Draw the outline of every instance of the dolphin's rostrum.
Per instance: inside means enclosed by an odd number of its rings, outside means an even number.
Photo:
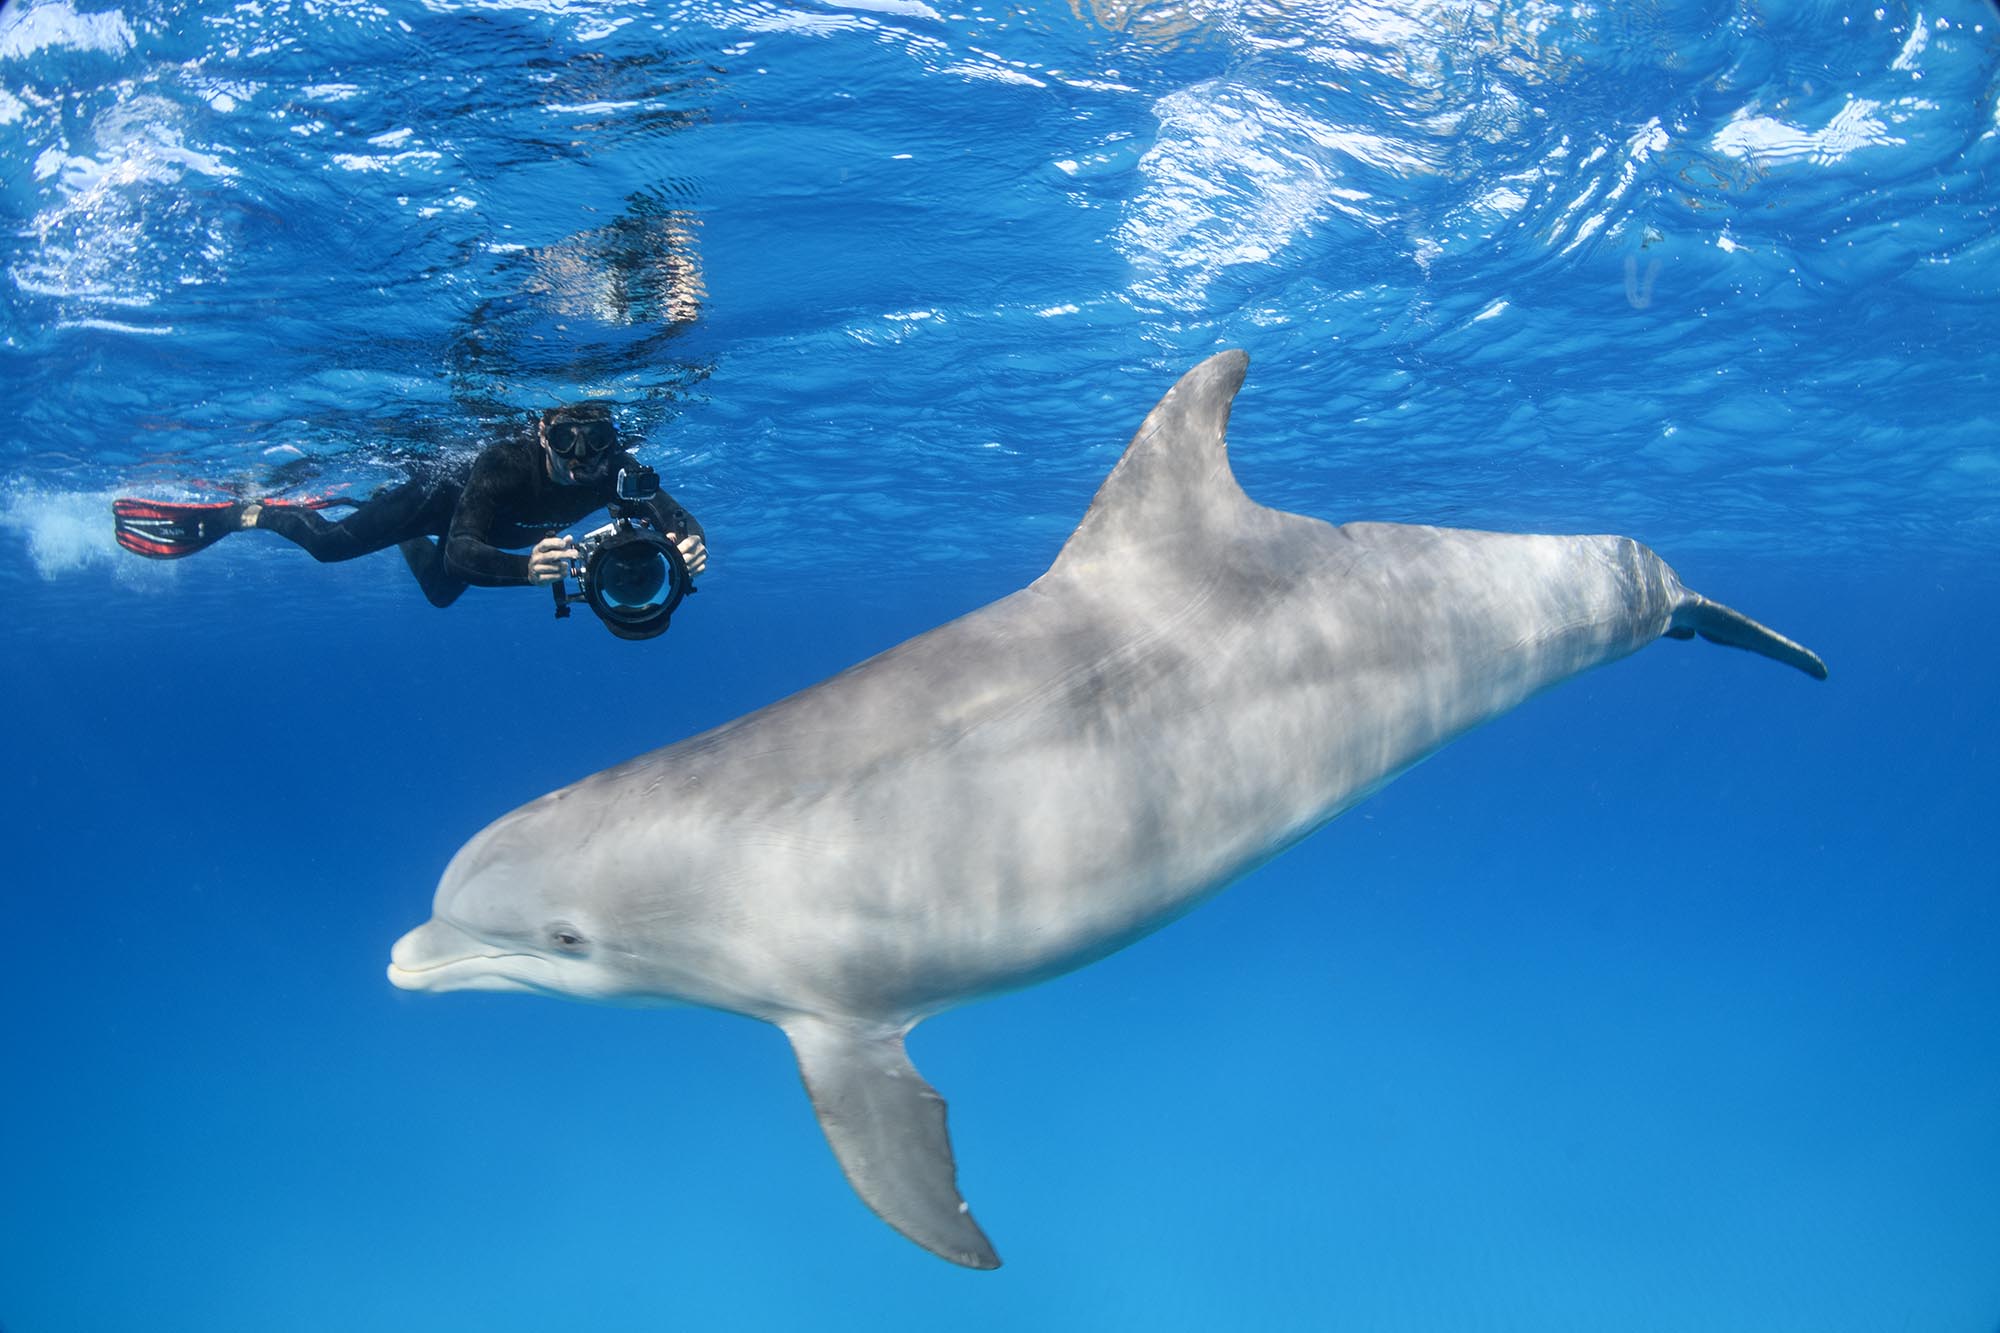
[[[1355,803],[1451,739],[1556,682],[1670,635],[1748,648],[1824,679],[1826,669],[1812,652],[1687,589],[1649,549],[1625,537],[1516,535],[1371,523],[1334,525],[1257,505],[1236,484],[1225,455],[1225,425],[1248,358],[1228,351],[1190,371],[1151,412],[1049,571],[1026,588],[727,725],[594,775],[503,816],[457,852],[437,889],[433,919],[396,943],[389,979],[408,990],[519,990],[619,1003],[694,1003],[769,1020],[788,1034],[824,1131],[854,1189],[881,1217],[917,1243],[958,1264],[989,1269],[1000,1261],[959,1196],[943,1101],[909,1063],[903,1038],[925,1016],[1082,967],[1158,928]]]

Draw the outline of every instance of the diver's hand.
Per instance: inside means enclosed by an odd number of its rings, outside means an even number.
[[[566,535],[541,539],[529,554],[529,572],[531,585],[546,585],[558,582],[567,574],[570,563],[578,557],[579,552],[572,538]]]
[[[683,557],[690,577],[704,572],[707,562],[707,553],[704,538],[698,534],[693,534],[683,537],[668,532],[667,540],[674,541]]]

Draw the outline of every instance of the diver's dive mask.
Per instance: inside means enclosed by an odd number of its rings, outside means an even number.
[[[608,419],[599,420],[561,421],[549,424],[544,429],[548,445],[556,456],[565,460],[583,460],[590,459],[616,448],[617,436],[615,425]]]

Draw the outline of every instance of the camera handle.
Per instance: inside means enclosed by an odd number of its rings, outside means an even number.
[[[566,570],[550,585],[555,606],[554,614],[556,619],[568,619],[571,614],[571,603],[583,599],[585,595],[580,589],[581,581],[580,572],[572,568]],[[570,589],[571,578],[577,578],[579,585],[579,591],[572,593]]]
[[[555,606],[554,614],[556,619],[568,619],[571,614],[570,603],[584,599],[585,595],[581,588],[581,572],[571,565],[550,585]],[[570,589],[570,580],[575,577],[579,584],[579,591],[572,593]],[[557,535],[552,532],[549,536]]]

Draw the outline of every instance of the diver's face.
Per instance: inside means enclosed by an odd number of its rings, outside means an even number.
[[[616,430],[610,421],[542,423],[539,429],[539,439],[544,448],[546,464],[550,478],[562,485],[586,484],[602,480],[607,474],[616,449]]]

